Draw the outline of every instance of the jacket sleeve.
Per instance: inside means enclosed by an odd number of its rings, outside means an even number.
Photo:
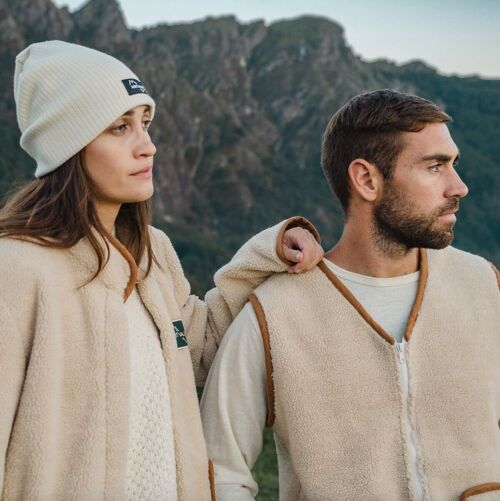
[[[217,271],[214,277],[215,287],[206,294],[204,302],[190,293],[190,287],[184,275],[179,261],[174,251],[175,257],[170,263],[170,272],[175,275],[174,282],[182,285],[177,288],[177,302],[181,309],[181,314],[190,350],[197,385],[203,385],[220,342],[228,327],[247,301],[249,294],[272,274],[286,271],[288,265],[282,251],[281,243],[286,230],[298,226],[304,227],[313,233],[319,242],[319,236],[314,226],[302,217],[293,217],[255,235],[239,249],[230,262]],[[175,259],[176,266],[171,265]]]
[[[0,498],[3,489],[6,460],[6,456],[13,424],[17,409],[24,379],[26,363],[25,346],[14,319],[5,302],[0,297]]]
[[[491,266],[496,277],[498,286],[500,291],[500,273],[493,263],[490,263]]]

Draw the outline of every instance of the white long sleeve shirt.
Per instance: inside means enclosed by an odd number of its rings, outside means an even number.
[[[258,322],[251,305],[247,304],[233,322],[222,342],[209,374],[201,404],[202,420],[210,458],[214,462],[217,500],[222,501],[251,501],[257,496],[258,486],[252,477],[251,470],[262,450],[263,438],[267,409],[264,351]],[[400,342],[415,298],[420,272],[393,278],[376,278],[349,272],[326,260],[325,262],[379,324]],[[276,447],[284,449],[275,435]]]

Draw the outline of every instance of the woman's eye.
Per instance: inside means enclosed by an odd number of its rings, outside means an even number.
[[[145,130],[149,129],[149,128],[151,124],[151,120],[147,120],[143,121],[143,127]]]
[[[115,133],[120,133],[125,131],[127,127],[127,124],[118,124],[112,128],[112,131]]]

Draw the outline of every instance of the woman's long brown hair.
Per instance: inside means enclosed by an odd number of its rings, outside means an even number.
[[[42,246],[60,248],[71,248],[83,237],[87,237],[97,255],[98,267],[90,282],[97,277],[109,259],[109,247],[108,240],[112,238],[99,220],[93,199],[94,188],[91,180],[84,167],[83,151],[75,155],[50,174],[22,186],[9,195],[5,204],[0,210],[0,237],[9,237],[34,241]],[[152,249],[148,228],[151,219],[149,202],[123,203],[115,221],[116,236],[131,254],[138,266],[143,256],[147,251],[147,264],[146,275],[149,274],[153,261],[157,262]],[[104,248],[92,229],[93,227],[103,238]]]

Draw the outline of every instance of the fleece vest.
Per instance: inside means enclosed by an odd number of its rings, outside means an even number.
[[[390,335],[372,319],[357,300],[323,262],[313,272],[302,275],[277,274],[257,288],[251,299],[261,328],[265,348],[268,398],[268,421],[279,441],[280,500],[338,500],[400,501],[416,499],[416,478],[421,483],[425,500],[454,501],[478,494],[477,501],[500,499],[500,308],[497,280],[490,264],[482,258],[450,248],[420,251],[420,279],[416,298],[405,333],[406,371],[402,365],[398,345]],[[409,429],[413,435],[418,461],[410,461]]]

